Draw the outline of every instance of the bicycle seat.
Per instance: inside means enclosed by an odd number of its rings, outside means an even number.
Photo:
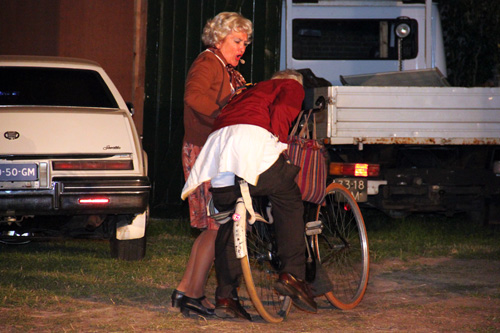
[[[234,209],[227,211],[220,212],[216,209],[214,204],[213,202],[213,198],[210,198],[210,199],[207,205],[207,215],[212,218],[218,223],[220,224],[224,224],[231,220],[232,220],[232,214],[234,213]]]
[[[232,220],[232,216],[235,210],[234,209],[226,211],[220,212],[216,209],[214,204],[213,202],[213,198],[210,198],[210,199],[207,205],[207,215],[215,220],[216,222],[220,224],[224,224],[231,220]],[[255,212],[255,221],[257,221],[267,223],[272,223],[272,219],[269,220],[271,221],[266,220],[259,212]],[[238,203],[238,200],[242,200],[240,197],[237,201]]]

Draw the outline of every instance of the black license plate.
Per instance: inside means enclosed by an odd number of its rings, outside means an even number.
[[[351,178],[339,178],[334,180],[334,182],[341,184],[349,190],[354,197],[357,202],[367,202],[367,179]]]
[[[27,164],[0,164],[0,181],[33,181],[38,179],[37,164],[33,163]]]

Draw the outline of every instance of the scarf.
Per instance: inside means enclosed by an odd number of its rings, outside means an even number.
[[[226,68],[226,69],[229,75],[231,84],[233,89],[233,93],[237,90],[243,87],[245,87],[246,83],[245,79],[244,78],[232,65],[228,64],[227,63]]]

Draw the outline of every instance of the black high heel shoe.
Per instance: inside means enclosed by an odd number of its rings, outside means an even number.
[[[175,288],[171,296],[172,307],[177,308],[179,308],[181,304],[181,301],[184,296],[184,292],[179,291],[176,289]]]
[[[182,314],[187,317],[189,316],[189,312],[192,311],[200,315],[208,316],[212,316],[215,315],[215,310],[210,308],[205,307],[201,302],[207,297],[203,296],[199,298],[193,298],[186,296],[184,296],[181,300],[180,305],[180,309]]]

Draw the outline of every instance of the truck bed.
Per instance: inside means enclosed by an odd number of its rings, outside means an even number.
[[[327,102],[327,107],[316,115],[318,137],[333,145],[344,144],[413,144],[446,145],[500,145],[500,88],[421,87],[386,87],[364,86],[328,86],[314,89],[313,97],[314,101],[323,96]]]

